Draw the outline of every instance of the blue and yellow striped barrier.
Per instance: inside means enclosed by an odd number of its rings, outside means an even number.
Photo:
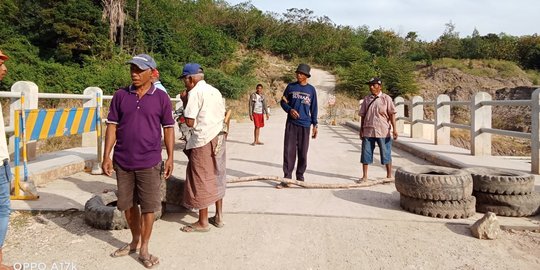
[[[26,142],[33,140],[44,139],[54,137],[66,136],[94,131],[98,130],[98,144],[100,147],[101,125],[100,105],[96,107],[75,108],[65,109],[44,109],[16,110],[14,115],[15,147],[14,161],[15,169],[15,185],[14,194],[10,199],[39,199],[38,195],[21,195],[19,190],[20,176],[20,145],[22,142],[22,147],[24,174],[23,181],[28,181],[28,176],[26,152]],[[21,107],[24,103],[24,96],[21,96]],[[101,95],[99,93],[96,98],[101,99]]]
[[[96,125],[97,119],[95,107],[89,107],[87,108],[55,109],[43,109],[25,110],[26,125],[25,126],[26,140],[33,140],[44,139],[52,137],[68,136],[70,135],[79,134],[96,130]],[[15,126],[15,130],[17,130],[18,123],[16,123],[21,121],[16,121]]]

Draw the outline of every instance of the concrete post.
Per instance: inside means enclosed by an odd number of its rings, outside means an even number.
[[[531,161],[531,172],[534,174],[540,174],[540,87],[532,93],[531,100]]]
[[[97,98],[97,93],[99,93],[103,96],[103,90],[97,87],[87,87],[83,92],[84,95],[91,95],[92,99],[88,100],[83,103],[83,107],[97,107],[98,103]],[[82,136],[82,147],[96,147],[97,145],[97,135],[96,131],[92,131],[92,132],[83,133]],[[100,105],[99,103],[100,108],[101,106],[102,108],[102,100]]]
[[[35,83],[27,81],[18,81],[11,86],[11,92],[24,92],[25,97],[25,101],[22,109],[38,109],[38,87]],[[11,98],[10,105],[10,117],[9,126],[12,127],[14,126],[14,110],[21,110],[21,102],[20,98]],[[27,159],[31,160],[35,159],[36,155],[36,141],[28,141],[27,144]],[[10,153],[14,153],[14,136],[12,135],[9,139],[9,149]]]
[[[471,154],[475,156],[491,155],[491,134],[487,133],[481,133],[480,130],[482,128],[491,128],[492,118],[492,111],[491,106],[482,106],[480,103],[483,101],[487,101],[492,100],[491,96],[485,92],[480,92],[476,94],[471,102],[471,131]]]
[[[405,101],[403,97],[396,97],[394,100],[395,105],[396,103],[396,129],[399,134],[403,134],[404,132],[404,120],[400,120],[397,118],[403,117],[405,116],[404,109],[405,111],[405,107],[404,103]]]
[[[444,123],[450,123],[451,119],[450,118],[450,105],[443,105],[442,102],[450,101],[450,96],[442,94],[438,96],[436,100],[435,109],[436,110],[435,117],[435,130],[434,134],[435,136],[434,140],[436,145],[450,145],[450,127],[445,127],[441,125]]]
[[[415,104],[418,102],[423,102],[423,98],[419,96],[415,96],[412,98],[412,102],[411,107],[412,105],[411,114],[411,138],[423,138],[423,124],[414,121],[418,120],[423,120],[424,113],[423,106],[422,104]]]

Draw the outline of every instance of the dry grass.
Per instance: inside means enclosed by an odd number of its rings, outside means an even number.
[[[531,140],[510,137],[497,135],[492,135],[492,156],[531,156],[530,141]],[[470,149],[470,132],[463,130],[451,129],[451,145],[452,145],[466,149]]]

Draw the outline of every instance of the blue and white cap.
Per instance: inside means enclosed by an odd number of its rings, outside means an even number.
[[[138,66],[141,70],[154,69],[158,68],[156,63],[152,57],[146,54],[140,54],[135,56],[132,59],[126,63],[130,64],[134,64]]]

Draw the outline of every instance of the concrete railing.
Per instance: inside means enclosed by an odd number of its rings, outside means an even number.
[[[39,88],[35,83],[27,81],[18,81],[12,85],[11,92],[4,92],[0,91],[0,98],[10,98],[9,122],[6,122],[5,132],[10,136],[9,145],[10,153],[13,153],[14,137],[14,123],[13,118],[15,110],[21,109],[21,93],[23,93],[25,97],[24,105],[22,104],[23,109],[38,109],[39,99],[60,99],[83,100],[83,107],[96,107],[98,102],[96,93],[104,93],[99,87],[89,87],[84,90],[82,94],[70,94],[48,93],[39,93]],[[82,134],[82,147],[95,147],[97,144],[97,136],[95,131]],[[29,160],[35,158],[36,154],[36,147],[35,142],[29,142],[27,146],[28,156]],[[102,100],[111,100],[113,96],[109,95],[102,96]],[[180,99],[178,98],[171,98],[171,102],[181,103]],[[98,105],[102,108],[102,103]],[[105,116],[102,121],[106,121]],[[0,111],[0,117],[2,115]]]
[[[439,95],[435,101],[424,101],[422,97],[418,96],[414,96],[410,101],[400,97],[395,98],[395,102],[397,113],[396,127],[399,133],[404,133],[405,121],[410,122],[410,134],[411,138],[415,138],[432,137],[435,144],[450,144],[450,128],[469,130],[471,139],[470,143],[471,155],[479,156],[486,155],[491,155],[491,134],[529,139],[531,150],[531,173],[540,174],[540,88],[532,93],[531,100],[492,100],[491,95],[484,92],[479,92],[469,101],[451,101],[449,95]],[[492,128],[492,106],[530,106],[531,110],[531,133],[497,129]],[[451,106],[465,106],[469,108],[470,112],[470,125],[451,123]],[[424,120],[424,105],[430,105],[434,107],[434,120]],[[425,134],[424,125],[429,125],[433,127],[433,134]],[[405,107],[407,106],[409,110],[408,117],[405,117]]]

